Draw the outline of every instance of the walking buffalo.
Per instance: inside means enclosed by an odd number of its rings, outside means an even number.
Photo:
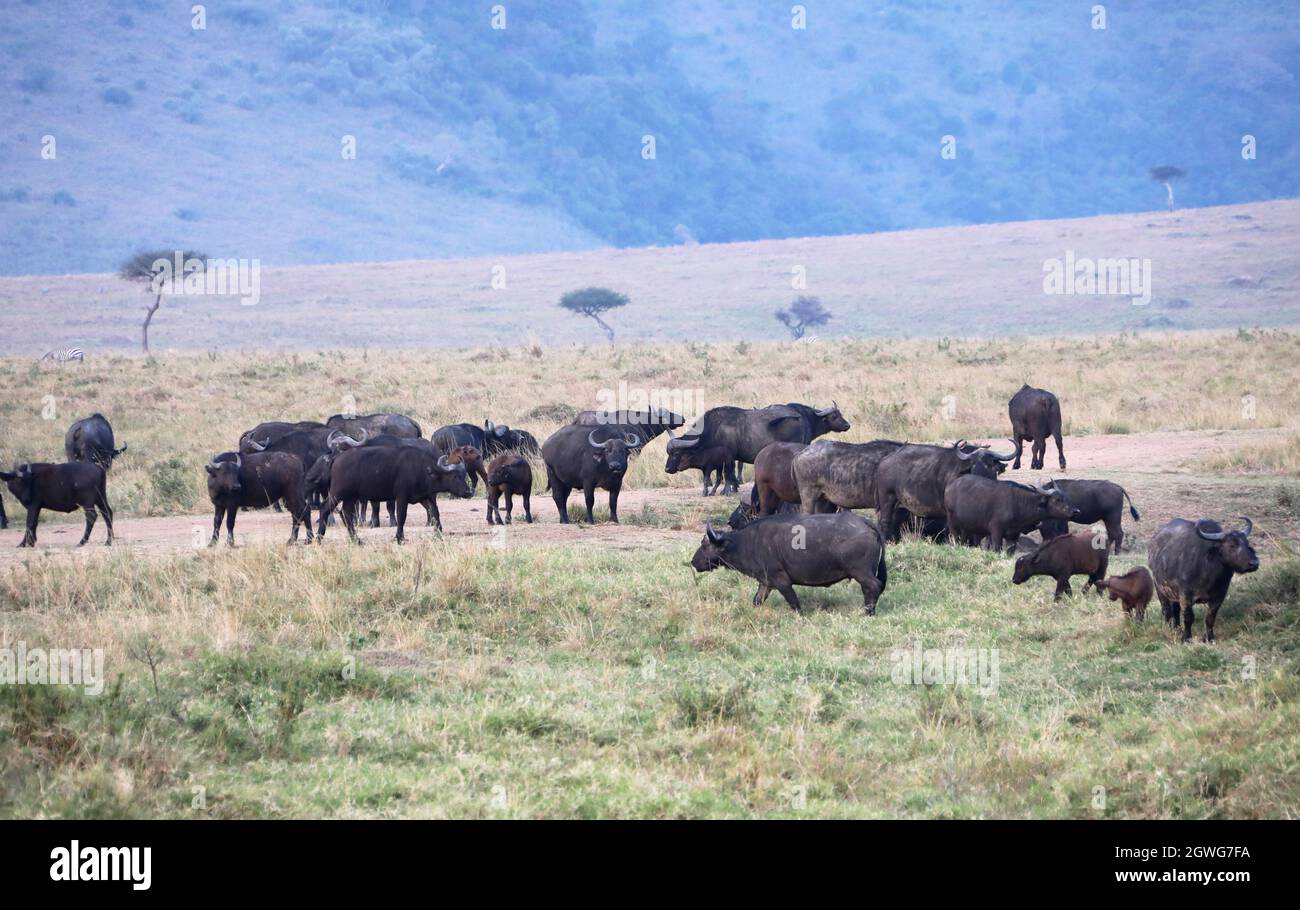
[[[905,511],[919,519],[946,517],[944,494],[949,483],[957,477],[978,470],[986,476],[993,477],[1005,471],[1005,462],[1014,457],[1014,453],[999,454],[984,446],[973,446],[962,440],[950,446],[910,444],[900,446],[880,459],[874,474],[878,520],[888,540],[896,540],[903,523],[900,512]]]
[[[489,465],[486,482],[488,502],[488,524],[502,524],[499,508],[499,499],[504,494],[506,505],[506,518],[504,523],[512,523],[513,495],[521,495],[527,523],[532,523],[530,501],[533,478],[531,466],[525,458],[512,454],[503,454],[495,457]]]
[[[1092,535],[1084,534],[1074,534],[1056,538],[1041,545],[1035,550],[1018,558],[1014,567],[1013,584],[1020,585],[1035,576],[1044,575],[1054,577],[1057,583],[1053,600],[1059,601],[1063,594],[1073,594],[1069,581],[1071,576],[1080,574],[1089,576],[1082,590],[1086,592],[1090,585],[1095,586],[1102,580],[1106,573],[1109,555],[1108,549],[1096,547]],[[1096,588],[1100,596],[1101,590]]]
[[[114,434],[111,425],[102,414],[96,413],[90,417],[78,420],[71,425],[65,434],[65,454],[67,462],[90,462],[100,466],[107,471],[111,468],[113,460],[127,450],[126,443],[120,448],[115,448]]]
[[[793,610],[801,610],[794,585],[825,587],[852,577],[861,586],[866,614],[873,615],[887,579],[884,540],[876,526],[868,520],[848,512],[830,514],[765,517],[736,530],[720,532],[707,525],[705,535],[690,564],[698,572],[706,572],[724,566],[759,581],[753,604],[763,604],[772,589],[779,591]]]
[[[1016,447],[1013,469],[1019,469],[1024,441],[1032,441],[1031,456],[1031,469],[1043,469],[1047,438],[1051,435],[1057,448],[1060,470],[1066,470],[1066,462],[1062,446],[1062,421],[1059,401],[1053,393],[1024,384],[1009,402],[1009,415],[1012,426],[1012,439]]]
[[[995,552],[1001,552],[1005,542],[1013,548],[1021,534],[1028,533],[1048,519],[1070,520],[1077,511],[1062,491],[1050,484],[1037,487],[968,474],[956,477],[946,487],[943,499],[949,538],[968,543],[982,543]]]
[[[470,498],[472,494],[464,464],[450,465],[446,456],[437,457],[432,453],[419,447],[400,445],[388,447],[359,447],[341,453],[333,459],[329,492],[317,529],[318,539],[323,542],[328,515],[341,504],[344,522],[351,540],[357,541],[355,525],[358,504],[394,501],[397,525],[396,542],[405,543],[404,528],[408,504],[430,500],[436,528],[442,530],[435,496],[443,491],[459,498]]]
[[[1207,604],[1204,641],[1214,642],[1214,624],[1234,574],[1255,572],[1260,562],[1249,540],[1253,525],[1249,518],[1242,517],[1245,529],[1227,532],[1215,521],[1202,519],[1196,522],[1174,518],[1153,536],[1148,546],[1148,561],[1165,621],[1176,628],[1181,607],[1184,642],[1190,640],[1196,602]]]
[[[304,497],[304,474],[300,460],[285,452],[270,452],[242,455],[236,452],[226,452],[213,457],[206,466],[208,494],[214,508],[213,532],[208,546],[217,545],[224,514],[228,546],[234,546],[233,530],[239,509],[261,509],[283,500],[293,520],[290,544],[298,539],[300,523],[305,525],[307,543],[312,541],[311,514]]]
[[[674,447],[676,439],[669,439],[665,472],[669,474],[674,474],[684,470],[697,469],[701,471],[703,483],[702,495],[707,496],[714,495],[725,479],[731,481],[734,458],[731,450],[723,446],[705,447],[694,446]],[[711,489],[710,484],[711,478],[715,478]]]
[[[1105,524],[1108,542],[1115,554],[1119,553],[1123,539],[1122,518],[1124,503],[1128,498],[1130,516],[1135,520],[1140,520],[1140,516],[1124,488],[1110,481],[1098,480],[1054,480],[1054,485],[1063,492],[1077,511],[1076,515],[1067,520],[1053,519],[1043,522],[1039,530],[1044,541],[1068,533],[1068,523],[1091,524],[1100,521]]]
[[[1124,613],[1133,615],[1139,623],[1144,621],[1146,607],[1153,596],[1154,586],[1152,575],[1146,567],[1138,566],[1121,575],[1108,577],[1096,584],[1098,589],[1108,592],[1111,601],[1121,600]]]
[[[35,463],[16,465],[13,472],[0,472],[0,480],[6,483],[9,490],[27,510],[26,532],[18,547],[35,547],[39,517],[42,509],[68,513],[80,508],[85,512],[85,531],[78,546],[84,545],[88,540],[96,520],[96,509],[103,514],[107,529],[106,546],[113,542],[113,514],[106,497],[106,472],[100,465],[89,461],[76,461],[63,464]]]
[[[585,426],[568,425],[559,429],[548,438],[541,448],[547,471],[547,489],[551,491],[561,523],[568,523],[567,498],[574,488],[581,488],[584,494],[587,522],[594,522],[593,510],[595,490],[599,488],[609,491],[610,520],[618,524],[617,503],[630,452],[645,443],[637,434],[614,427],[590,429]]]

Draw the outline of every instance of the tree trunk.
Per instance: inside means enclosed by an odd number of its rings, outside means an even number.
[[[1172,213],[1175,209],[1174,198],[1174,192],[1171,183],[1166,182],[1164,185],[1167,191],[1167,197],[1168,211]]]
[[[593,312],[589,314],[597,324],[601,327],[611,344],[615,341],[615,334],[613,329],[601,319],[598,313]]]
[[[147,313],[142,325],[142,340],[143,350],[146,355],[150,354],[149,347],[148,334],[151,321],[161,302],[161,291],[159,291],[152,306],[147,308]]]

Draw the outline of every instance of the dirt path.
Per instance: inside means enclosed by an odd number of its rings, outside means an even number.
[[[1202,456],[1286,438],[1292,431],[1284,428],[1243,431],[1195,431],[1068,438],[1064,440],[1069,472],[1051,471],[1056,459],[1054,446],[1049,443],[1045,476],[1085,477],[1093,473],[1166,471]],[[506,545],[591,543],[603,547],[639,549],[695,539],[699,529],[652,528],[633,524],[559,525],[552,501],[545,495],[533,497],[535,524],[517,523],[495,532]],[[144,557],[171,556],[205,546],[210,536],[212,518],[210,513],[117,521],[115,548],[126,548]],[[103,523],[98,523],[86,548],[76,549],[83,529],[82,523],[41,523],[37,551],[16,548],[22,536],[23,511],[12,509],[10,530],[0,531],[0,567],[36,556],[89,559],[105,552]],[[471,500],[439,501],[445,533],[451,539],[487,541],[494,539],[485,519],[485,505],[481,495]],[[290,523],[286,515],[264,511],[239,513],[235,536],[239,546],[283,545],[288,539]],[[647,506],[699,504],[699,494],[692,488],[623,490],[619,509],[625,519]],[[417,506],[412,511],[406,532],[413,540],[434,536],[434,530],[424,526],[424,511]],[[361,531],[361,539],[377,545],[391,541],[394,533],[386,526]],[[346,532],[337,524],[327,531],[325,547],[346,544]],[[1040,473],[1023,470],[1010,473],[1014,479],[1036,480]],[[580,509],[581,496],[570,497],[570,509]],[[521,517],[522,509],[516,501],[516,515]],[[1186,482],[1193,487],[1194,475]]]

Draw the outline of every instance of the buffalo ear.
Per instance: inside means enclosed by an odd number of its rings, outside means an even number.
[[[205,466],[208,475],[215,476],[216,472],[216,468],[213,464],[209,464]]]
[[[0,481],[8,482],[16,479],[17,475],[16,473],[0,471]]]

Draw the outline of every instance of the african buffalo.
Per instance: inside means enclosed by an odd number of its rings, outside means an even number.
[[[803,511],[810,514],[834,511],[836,507],[848,509],[877,508],[877,495],[875,480],[876,470],[884,458],[904,447],[905,443],[886,440],[878,440],[866,443],[850,443],[822,440],[812,443],[792,456],[790,469]]]
[[[512,454],[502,454],[495,457],[489,465],[486,483],[488,502],[488,523],[502,524],[499,508],[499,499],[504,494],[506,505],[506,523],[512,523],[513,495],[521,495],[527,523],[532,523],[530,501],[533,478],[531,467],[526,458]]]
[[[686,424],[686,418],[669,410],[658,408],[648,408],[641,410],[634,409],[609,411],[605,410],[585,410],[578,413],[572,421],[572,425],[593,427],[598,426],[620,426],[636,434],[646,443],[667,431],[680,428]]]
[[[9,490],[27,509],[26,532],[18,547],[34,547],[37,539],[36,530],[42,508],[67,513],[80,508],[85,512],[85,530],[78,547],[86,544],[96,520],[96,509],[103,514],[107,528],[106,546],[113,542],[113,514],[106,497],[106,473],[100,465],[89,461],[75,461],[63,464],[35,463],[16,465],[13,472],[0,472],[0,481],[6,482]]]
[[[274,421],[261,423],[240,435],[238,450],[240,454],[250,454],[260,449],[249,444],[251,440],[256,440],[260,446],[264,447],[293,432],[325,429],[325,424],[315,421],[303,421],[295,422]]]
[[[794,585],[824,587],[852,577],[862,588],[866,615],[874,615],[878,598],[886,587],[885,543],[877,527],[866,519],[848,512],[815,515],[773,516],[756,520],[739,530],[720,532],[707,525],[705,536],[692,559],[692,567],[699,573],[725,566],[760,582],[752,602],[756,605],[763,603],[773,587],[780,592],[793,610],[801,610]]]
[[[387,447],[359,447],[339,454],[332,462],[329,494],[317,528],[318,539],[323,541],[328,515],[341,504],[343,519],[350,537],[356,542],[355,518],[359,502],[395,502],[397,523],[396,539],[399,544],[405,542],[404,527],[409,503],[431,501],[435,525],[441,533],[442,528],[436,502],[436,493],[445,492],[460,498],[470,498],[472,494],[464,465],[449,465],[446,456],[436,457],[428,451],[417,447],[403,445]]]
[[[1205,619],[1205,642],[1214,642],[1214,624],[1234,574],[1255,572],[1261,564],[1248,538],[1254,525],[1243,516],[1244,530],[1225,532],[1217,522],[1203,519],[1196,522],[1174,518],[1154,535],[1148,546],[1148,561],[1165,621],[1176,628],[1182,607],[1183,641],[1190,640],[1196,602],[1208,604]]]
[[[1012,581],[1018,586],[1034,576],[1045,575],[1055,578],[1057,583],[1053,600],[1059,601],[1063,594],[1073,594],[1068,578],[1074,575],[1087,575],[1088,579],[1082,588],[1085,593],[1090,585],[1095,586],[1106,574],[1109,555],[1108,549],[1094,546],[1094,536],[1087,534],[1074,534],[1057,538],[1042,544],[1032,552],[1019,557],[1016,561]],[[1101,593],[1100,588],[1096,588],[1097,594]]]
[[[1108,592],[1111,601],[1122,600],[1122,607],[1126,614],[1132,614],[1138,622],[1144,621],[1146,607],[1154,593],[1154,581],[1147,567],[1140,566],[1131,569],[1125,574],[1117,576],[1110,576],[1095,584],[1098,589]]]
[[[120,448],[115,448],[114,434],[111,425],[103,415],[96,413],[90,417],[78,420],[71,425],[65,434],[65,454],[67,462],[91,462],[107,470],[111,468],[113,460],[127,450],[126,443]]]
[[[827,433],[847,431],[850,427],[833,401],[831,408],[817,409],[799,404],[773,405],[765,408],[747,409],[731,406],[710,408],[695,423],[691,431],[669,443],[670,450],[695,446],[704,447],[724,446],[732,450],[739,465],[753,464],[759,452],[771,442],[801,442],[806,444]],[[743,469],[737,469],[730,488],[737,491]]]
[[[561,523],[569,523],[567,499],[572,490],[580,487],[584,493],[587,522],[593,522],[594,491],[599,488],[609,491],[610,520],[618,524],[617,501],[627,466],[630,451],[645,444],[636,434],[617,427],[598,427],[590,430],[587,426],[568,425],[559,429],[548,438],[541,448],[547,471],[547,489],[551,491]]]
[[[808,447],[805,443],[777,442],[765,446],[758,454],[754,462],[754,485],[753,489],[758,515],[771,515],[776,513],[782,503],[800,504],[800,492],[793,470],[793,462],[796,456]]]
[[[472,446],[480,452],[483,458],[488,459],[498,454],[513,451],[529,455],[538,454],[540,450],[537,441],[531,433],[487,420],[482,429],[471,424],[465,423],[444,426],[435,431],[430,438],[439,454],[450,454],[453,449],[463,446]],[[479,476],[473,473],[470,479],[476,491]]]
[[[685,448],[669,448],[665,469],[666,474],[674,474],[684,470],[697,469],[701,471],[703,483],[702,495],[707,496],[715,494],[726,477],[729,481],[734,459],[731,450],[723,446],[705,447],[694,446]],[[716,477],[710,490],[710,477]]]
[[[1021,534],[1030,532],[1046,519],[1070,520],[1077,511],[1062,492],[1050,483],[1038,487],[969,474],[956,477],[945,488],[943,502],[950,539],[968,543],[982,543],[995,552],[1001,552],[1005,543],[1009,543],[1013,549]]]
[[[301,464],[293,455],[282,452],[271,452],[242,455],[236,452],[226,452],[213,457],[206,466],[209,497],[214,506],[213,533],[208,546],[215,546],[219,539],[222,520],[225,515],[228,545],[234,547],[233,529],[239,509],[262,509],[283,499],[293,521],[290,543],[297,541],[300,523],[305,525],[307,543],[312,541],[311,516],[304,497],[304,476]]]
[[[1032,442],[1031,455],[1031,469],[1043,469],[1047,436],[1053,437],[1057,449],[1060,469],[1066,470],[1066,461],[1062,446],[1062,421],[1059,401],[1053,393],[1025,385],[1010,400],[1008,409],[1012,427],[1012,439],[1016,447],[1013,469],[1019,469],[1025,440]]]
[[[729,517],[727,523],[733,530],[737,530],[763,517],[758,514],[758,506],[752,491],[748,496],[743,495],[740,501]],[[798,503],[780,502],[774,515],[795,515],[800,514]]]
[[[332,415],[326,422],[326,427],[338,430],[351,437],[357,437],[364,431],[370,438],[384,434],[400,438],[423,438],[422,428],[414,419],[400,414],[380,413],[360,416],[354,415]]]
[[[1063,479],[1054,481],[1055,486],[1062,491],[1070,502],[1078,511],[1076,515],[1068,520],[1053,519],[1042,523],[1039,530],[1044,541],[1068,533],[1068,523],[1091,524],[1099,521],[1104,522],[1109,543],[1113,548],[1115,555],[1119,553],[1123,538],[1122,521],[1124,502],[1128,495],[1122,486],[1109,481],[1099,480],[1070,480]],[[1134,520],[1140,520],[1140,516],[1129,498],[1129,513]]]
[[[944,493],[949,483],[957,477],[978,470],[988,476],[995,476],[1005,470],[1005,462],[1014,457],[1014,453],[999,454],[984,446],[973,447],[963,439],[950,446],[905,444],[881,458],[874,473],[878,522],[889,540],[896,540],[903,523],[902,509],[919,519],[945,517]]]

